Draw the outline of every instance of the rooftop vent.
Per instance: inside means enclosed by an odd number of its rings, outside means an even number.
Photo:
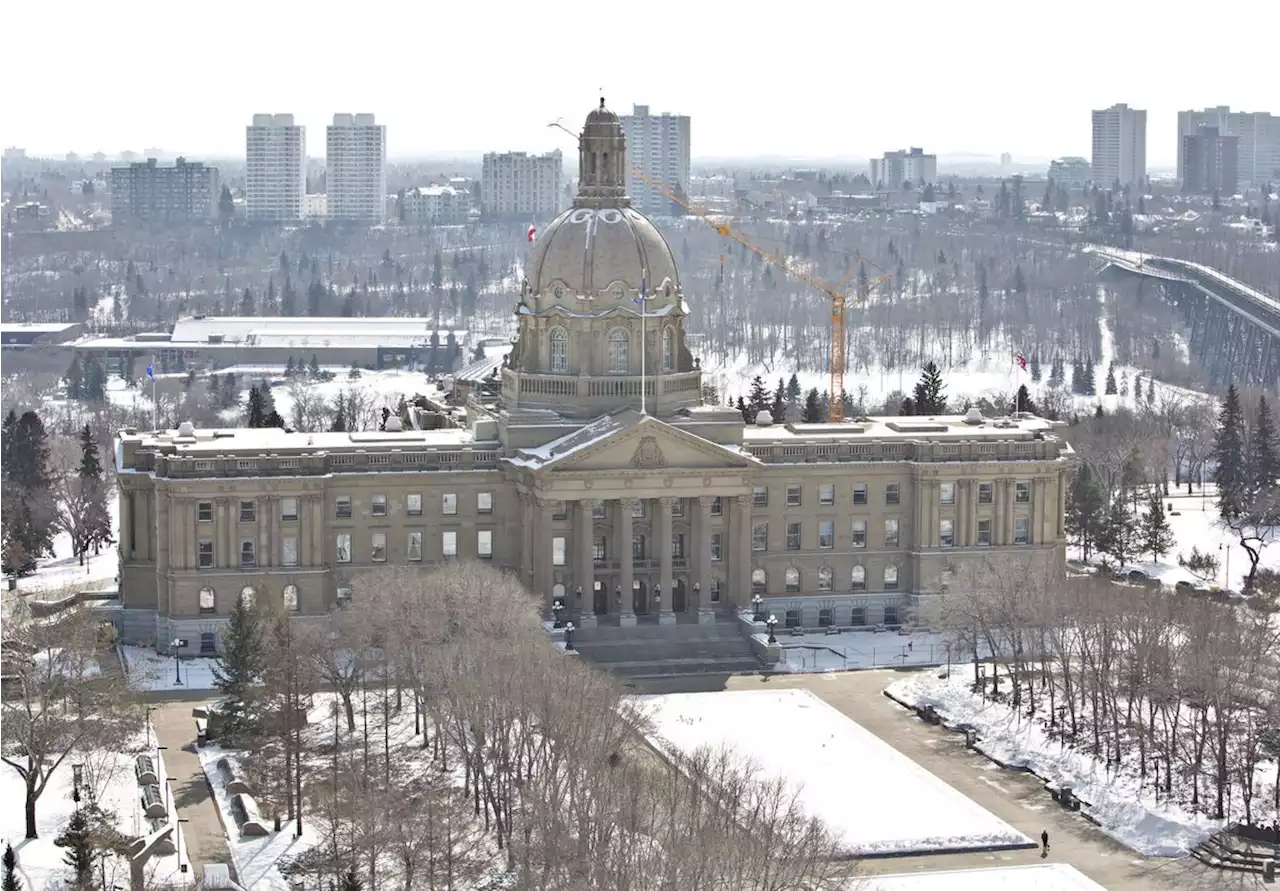
[[[393,414],[388,417],[384,425],[385,432],[403,432],[403,425],[399,416]]]
[[[195,429],[193,423],[190,421],[183,421],[178,428],[178,435],[182,437],[194,437],[195,433]]]
[[[773,425],[774,420],[770,411],[766,409],[763,409],[757,413],[755,421],[756,425],[760,427],[768,427]]]
[[[968,409],[964,419],[965,424],[975,425],[983,423],[984,419],[981,410],[975,406]]]

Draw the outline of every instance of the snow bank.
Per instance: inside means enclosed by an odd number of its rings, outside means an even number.
[[[794,785],[806,810],[830,824],[849,853],[866,856],[1029,846],[1035,843],[811,693],[802,689],[675,694],[637,697],[637,702],[654,723],[656,748],[691,753],[702,747],[731,747],[756,763],[766,776],[783,776]]]
[[[1224,826],[1222,822],[1189,812],[1175,804],[1156,802],[1131,771],[1108,772],[1095,758],[1049,739],[1038,721],[1018,718],[1008,706],[983,700],[970,690],[970,675],[958,670],[949,678],[937,678],[933,672],[923,672],[891,684],[886,691],[894,700],[912,707],[932,705],[949,725],[970,725],[978,731],[977,749],[1003,764],[1028,769],[1054,787],[1069,786],[1082,801],[1082,810],[1097,822],[1102,830],[1124,845],[1147,856],[1181,856]]]

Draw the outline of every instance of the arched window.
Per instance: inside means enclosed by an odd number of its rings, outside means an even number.
[[[675,344],[674,329],[669,327],[664,329],[663,333],[662,348],[663,352],[662,359],[662,367],[665,372],[674,372],[675,368]]]
[[[787,592],[798,592],[800,589],[800,573],[798,569],[794,567],[790,567],[785,572],[785,583]]]
[[[758,569],[753,570],[751,578],[752,588],[753,595],[758,594],[762,595],[766,592],[767,582],[766,570]]]
[[[898,568],[895,564],[891,564],[885,567],[884,574],[884,586],[885,590],[894,590],[898,588],[898,579],[899,573]]]
[[[286,611],[297,611],[300,609],[299,602],[299,594],[298,587],[293,584],[288,584],[284,586],[282,593],[283,606]]]
[[[818,587],[820,591],[829,591],[833,590],[833,572],[831,568],[827,566],[819,567],[818,574]]]
[[[862,565],[853,566],[852,572],[851,583],[853,591],[862,591],[866,590],[866,570]]]
[[[608,334],[607,349],[607,362],[609,374],[626,374],[629,370],[629,340],[627,332],[621,329],[614,329]]]
[[[552,372],[562,373],[567,371],[567,350],[568,338],[567,333],[563,328],[557,327],[550,331],[550,367]]]
[[[213,587],[205,586],[200,589],[199,594],[199,609],[201,613],[212,613],[216,611],[215,594]]]
[[[247,607],[254,607],[256,600],[256,589],[252,586],[244,586],[241,591],[240,595],[242,603]]]

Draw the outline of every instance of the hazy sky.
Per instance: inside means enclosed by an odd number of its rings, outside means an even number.
[[[245,127],[254,112],[292,112],[308,129],[308,154],[324,155],[324,128],[335,111],[373,112],[386,127],[391,158],[493,150],[573,150],[571,139],[545,125],[558,117],[576,131],[602,89],[612,109],[628,113],[633,103],[692,116],[693,157],[865,157],[915,145],[937,152],[1012,153],[1015,160],[1090,153],[1090,110],[1120,102],[1148,110],[1148,164],[1169,167],[1175,160],[1177,110],[1216,104],[1280,114],[1280,86],[1264,57],[1280,28],[1278,0],[1219,0],[1195,11],[1149,0],[828,2],[506,2],[467,3],[267,0],[196,3],[136,0],[121,7],[68,0],[50,3],[5,3],[5,83],[0,142],[40,154],[157,149],[197,156],[243,156]]]

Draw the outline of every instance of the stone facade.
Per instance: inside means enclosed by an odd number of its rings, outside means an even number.
[[[583,186],[578,202],[547,228],[576,241],[574,214],[616,212],[635,249],[620,250],[621,234],[600,254],[549,277],[540,273],[557,250],[554,238],[537,244],[516,314],[520,333],[502,375],[502,398],[489,403],[473,395],[448,429],[312,434],[270,430],[123,432],[117,450],[121,497],[121,586],[128,639],[188,639],[191,650],[212,648],[238,596],[269,598],[306,618],[349,604],[352,578],[380,566],[481,559],[514,573],[550,607],[556,600],[582,625],[712,621],[717,610],[747,607],[757,593],[784,624],[892,625],[931,615],[951,572],[1010,555],[1061,567],[1065,559],[1063,508],[1071,449],[1048,422],[1032,417],[861,418],[838,425],[773,424],[766,412],[750,427],[736,410],[701,404],[701,373],[684,342],[686,306],[674,265],[654,285],[652,258],[671,254],[660,234],[629,206],[619,156],[620,128],[601,102],[582,133]]]

